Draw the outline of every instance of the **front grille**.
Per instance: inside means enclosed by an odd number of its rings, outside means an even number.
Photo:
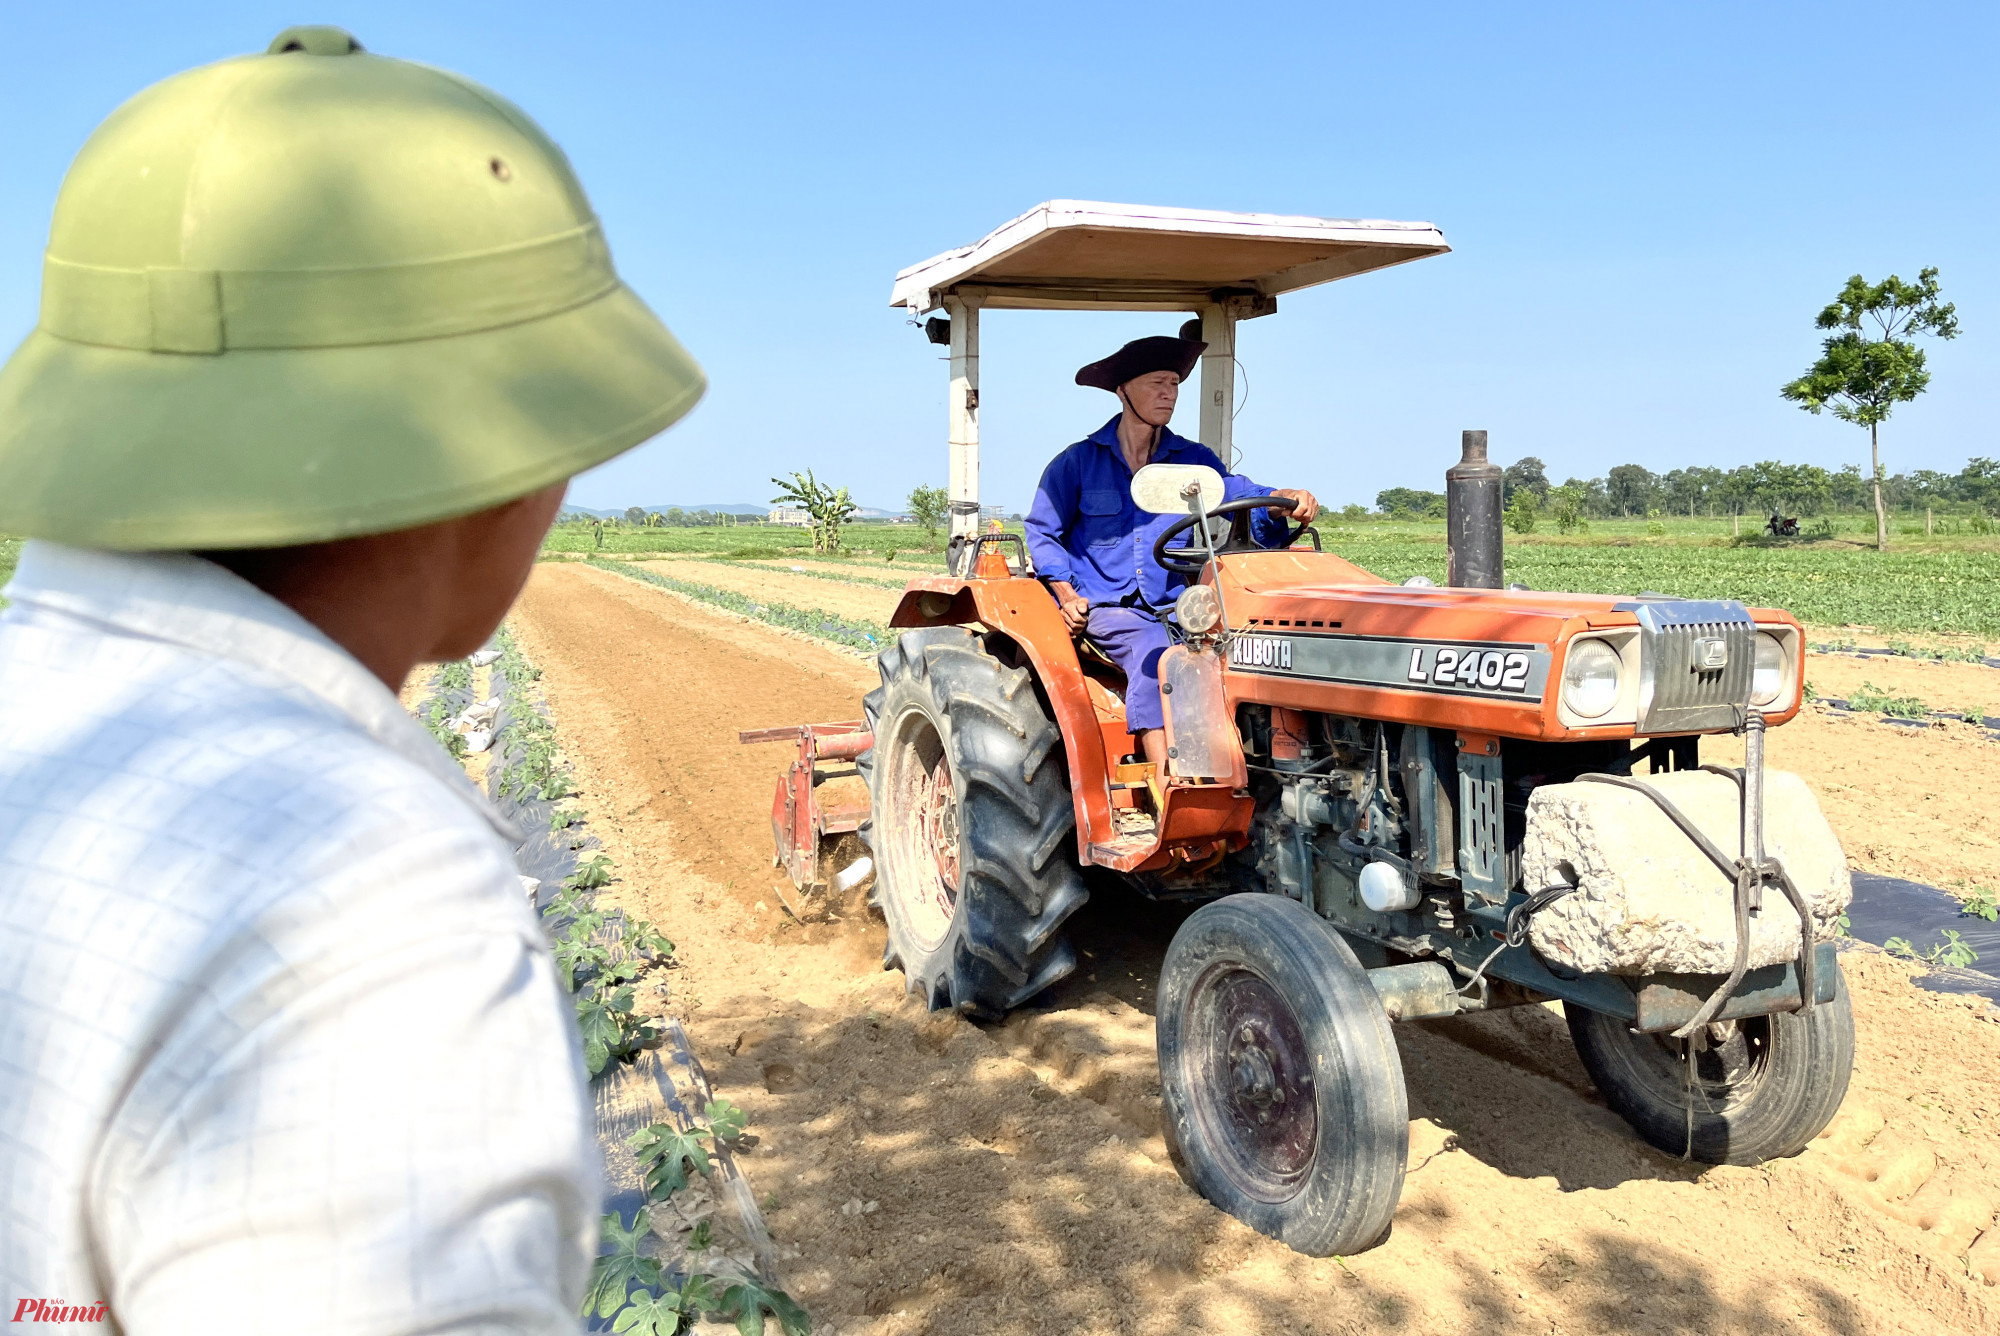
[[[1634,608],[1641,626],[1641,679],[1636,732],[1643,734],[1670,734],[1739,728],[1749,703],[1755,655],[1755,625],[1742,604],[1732,601],[1662,600],[1640,603]],[[1697,656],[1713,656],[1717,640],[1726,650],[1726,664],[1720,669],[1702,669]]]

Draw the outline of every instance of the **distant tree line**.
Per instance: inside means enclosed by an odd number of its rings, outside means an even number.
[[[566,511],[559,517],[562,522],[572,522],[646,528],[730,526],[765,523],[765,516],[703,510],[687,511],[673,506],[664,511],[650,511],[634,506],[627,508],[622,515],[598,516],[586,511]]]
[[[1504,469],[1505,503],[1512,512],[1523,500],[1531,510],[1555,509],[1549,498],[1557,491],[1584,516],[1601,519],[1664,516],[1710,517],[1778,511],[1806,517],[1871,510],[1870,488],[1859,464],[1831,471],[1816,465],[1764,461],[1731,469],[1695,466],[1656,473],[1638,464],[1615,465],[1599,478],[1568,478],[1559,488],[1549,482],[1543,461],[1529,455]],[[1958,509],[2000,514],[2000,461],[1976,456],[1957,475],[1924,469],[1890,475],[1881,480],[1885,505],[1897,510]],[[1400,518],[1443,518],[1445,505],[1444,493],[1393,487],[1376,494],[1376,510]]]

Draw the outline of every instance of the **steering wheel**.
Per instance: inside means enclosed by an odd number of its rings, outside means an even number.
[[[1210,517],[1233,516],[1229,537],[1216,550],[1218,554],[1249,550],[1263,550],[1249,536],[1249,513],[1260,508],[1290,512],[1297,504],[1292,498],[1272,496],[1250,496],[1223,503],[1207,510]],[[1175,522],[1162,532],[1153,547],[1153,557],[1160,566],[1171,572],[1197,576],[1206,566],[1208,557],[1205,549],[1182,547],[1168,551],[1168,542],[1199,524],[1199,516],[1189,514]],[[1310,530],[1308,525],[1301,525],[1287,535],[1279,549],[1289,548]]]

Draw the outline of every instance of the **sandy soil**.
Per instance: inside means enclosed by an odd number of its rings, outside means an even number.
[[[1985,729],[1970,724],[1941,722],[1918,728],[1884,722],[1879,716],[1839,713],[1810,706],[1791,723],[1769,733],[1768,764],[1798,772],[1816,792],[1854,867],[1944,885],[1961,880],[1990,885],[2000,880],[2000,749]],[[1988,714],[2000,714],[2000,670],[1974,665],[1814,654],[1808,657],[1807,678],[1823,697],[1845,697],[1865,681],[1890,694],[1917,696],[1935,708],[1980,706]],[[1727,738],[1703,743],[1704,759],[1740,765],[1741,745]]]
[[[1847,697],[1864,682],[1890,694],[1916,696],[1935,709],[1960,710],[1977,704],[1987,714],[2000,714],[2000,670],[1978,664],[1941,662],[1898,656],[1857,657],[1850,654],[1808,654],[1807,679],[1822,697]]]
[[[515,628],[536,663],[598,834],[619,866],[617,895],[661,924],[681,946],[675,995],[722,1093],[747,1108],[761,1140],[744,1162],[788,1258],[787,1282],[828,1332],[1025,1336],[1029,1333],[1340,1332],[1989,1332],[2000,1328],[2000,1291],[1967,1277],[1966,1249],[2000,1203],[2000,1033],[1984,1007],[1911,989],[1906,965],[1867,951],[1846,955],[1861,1054],[1848,1104],[1828,1135],[1798,1158],[1753,1169],[1693,1167],[1647,1149],[1596,1099],[1552,1008],[1398,1027],[1412,1111],[1410,1174],[1392,1238],[1381,1248],[1344,1260],[1301,1258],[1215,1211],[1180,1182],[1159,1139],[1149,983],[1180,914],[1102,890],[1073,922],[1090,965],[1044,1008],[990,1028],[924,1014],[902,996],[900,975],[880,972],[880,920],[850,904],[828,922],[801,926],[778,912],[766,814],[785,748],[736,746],[737,727],[853,717],[874,673],[867,662],[706,612],[612,573],[543,564],[516,610]],[[1920,801],[1909,769],[1874,775],[1875,815]],[[1839,725],[1808,719],[1779,735],[1834,753]],[[1859,746],[1886,725],[1854,724]],[[1925,745],[1884,734],[1884,748]],[[1974,1251],[2000,1253],[1998,1232]]]

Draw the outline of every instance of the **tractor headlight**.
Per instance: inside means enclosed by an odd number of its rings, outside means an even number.
[[[1563,677],[1562,698],[1567,708],[1579,717],[1592,719],[1603,716],[1617,703],[1621,690],[1621,660],[1619,654],[1603,640],[1573,641],[1566,658]]]
[[[1178,598],[1176,604],[1176,620],[1184,631],[1193,635],[1205,635],[1214,629],[1220,621],[1220,605],[1214,589],[1207,585],[1190,585]]]
[[[1788,674],[1787,654],[1782,643],[1777,636],[1769,632],[1759,632],[1756,637],[1754,666],[1751,688],[1751,705],[1766,706],[1776,700],[1784,691]]]

